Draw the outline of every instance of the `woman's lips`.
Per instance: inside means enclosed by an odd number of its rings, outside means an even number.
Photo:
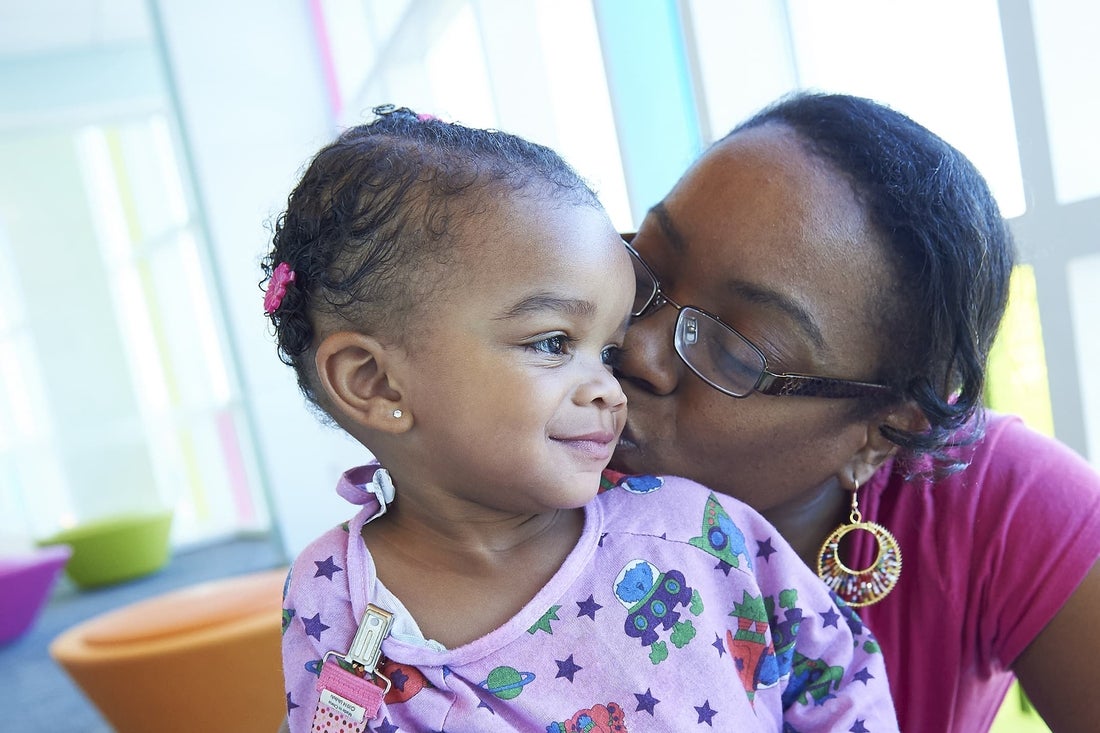
[[[637,468],[631,464],[639,455],[639,447],[631,430],[627,427],[620,436],[613,455],[609,464],[609,468],[626,473],[637,473]]]
[[[638,445],[628,424],[624,429],[619,437],[617,449],[637,449]]]

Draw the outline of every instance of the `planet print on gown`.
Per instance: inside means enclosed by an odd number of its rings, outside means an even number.
[[[480,684],[480,686],[499,698],[505,700],[513,699],[519,696],[525,686],[534,681],[535,675],[530,672],[520,672],[514,668],[507,666],[498,666],[490,672],[487,679]]]

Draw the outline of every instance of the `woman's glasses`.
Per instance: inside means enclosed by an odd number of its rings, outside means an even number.
[[[738,398],[746,397],[755,391],[766,395],[783,396],[787,395],[829,398],[852,398],[870,395],[888,395],[895,391],[884,385],[857,381],[793,374],[777,374],[768,370],[766,357],[760,349],[736,330],[716,317],[696,307],[679,305],[665,295],[655,274],[631,245],[626,244],[633,261],[636,280],[636,292],[631,314],[636,319],[651,314],[668,303],[678,311],[674,332],[674,346],[677,354],[690,369],[708,384],[723,393]]]

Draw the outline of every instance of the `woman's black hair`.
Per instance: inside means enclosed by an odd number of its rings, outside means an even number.
[[[901,398],[913,401],[922,411],[930,426],[926,430],[908,431],[884,424],[881,433],[912,455],[931,455],[937,473],[951,472],[966,466],[949,448],[977,440],[984,432],[981,407],[987,357],[1006,306],[1015,253],[1011,233],[984,178],[963,154],[914,120],[875,101],[848,95],[802,92],[779,100],[733,130],[729,135],[765,125],[780,124],[792,130],[808,150],[847,178],[877,231],[894,270],[896,283],[884,283],[879,295],[882,372],[875,379],[896,387]]]
[[[374,108],[374,121],[350,128],[316,154],[288,198],[287,207],[275,224],[271,250],[262,261],[263,289],[282,262],[295,274],[280,303],[268,314],[274,325],[280,358],[295,369],[300,389],[309,401],[320,408],[312,355],[317,341],[333,328],[367,328],[397,341],[413,307],[424,298],[438,269],[427,265],[449,261],[452,246],[470,216],[491,207],[494,196],[525,192],[573,204],[600,207],[594,192],[552,149],[497,130],[472,128],[388,105]]]

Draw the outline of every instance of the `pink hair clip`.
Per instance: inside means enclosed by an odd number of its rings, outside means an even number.
[[[438,120],[439,118],[434,115],[425,113],[417,114],[418,121],[424,122]]]
[[[296,281],[296,274],[286,262],[281,262],[276,267],[272,274],[264,299],[265,314],[270,316],[279,308],[286,293],[287,287]]]

